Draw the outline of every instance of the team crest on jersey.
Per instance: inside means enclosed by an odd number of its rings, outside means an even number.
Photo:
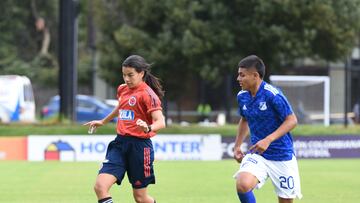
[[[259,104],[259,108],[261,111],[265,111],[267,108],[266,102],[260,102]]]
[[[128,103],[130,106],[134,106],[136,103],[136,97],[135,96],[131,96],[128,101]]]
[[[119,119],[122,120],[134,120],[134,111],[129,110],[125,110],[121,109],[120,111],[119,109]]]

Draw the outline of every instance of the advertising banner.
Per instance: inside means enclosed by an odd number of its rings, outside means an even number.
[[[114,139],[115,135],[97,136],[80,135],[68,136],[29,136],[27,148],[26,145],[26,138],[4,138],[0,139],[0,159],[6,159],[25,160],[27,153],[28,160],[33,161],[53,160],[68,161],[100,161],[104,159],[108,143]],[[233,151],[235,137],[222,137],[219,135],[166,135],[162,134],[156,136],[152,139],[156,160],[217,160],[233,158]],[[298,158],[360,158],[360,136],[343,135],[341,136],[293,136],[295,153]],[[240,146],[245,153],[250,146],[248,139]]]
[[[221,137],[220,135],[159,135],[152,138],[155,152],[155,158],[159,160],[221,160],[222,156]]]
[[[299,158],[360,158],[360,136],[343,135],[341,136],[296,136],[294,139],[294,145],[296,156]]]
[[[222,159],[232,159],[234,155],[233,150],[235,143],[235,137],[231,137],[223,136],[222,139],[222,146],[223,152]],[[247,138],[243,143],[241,146],[241,150],[244,152],[248,151],[249,146],[250,147],[249,143],[249,139]]]
[[[31,161],[57,160],[62,161],[99,161],[104,159],[107,147],[109,142],[113,140],[115,137],[114,135],[104,136],[86,136],[78,135],[70,136],[72,135],[44,136],[34,136],[30,135],[28,138],[28,160]]]
[[[26,160],[27,150],[26,151],[27,146],[26,137],[0,137],[0,160]]]
[[[360,158],[360,136],[346,135],[341,135],[337,136],[294,136],[293,139],[295,153],[297,158]],[[223,154],[222,158],[224,159],[233,158],[233,150],[235,139],[235,137],[222,137]],[[242,145],[241,147],[244,152],[246,152],[250,146],[248,138]]]
[[[52,136],[37,136],[33,135],[28,137],[28,160],[31,161],[57,160],[62,161],[99,161],[104,160],[108,144],[111,141],[116,137],[114,135],[98,136],[64,135]],[[152,140],[155,152],[155,159],[160,160],[221,160],[222,152],[220,135],[159,135],[152,138]]]

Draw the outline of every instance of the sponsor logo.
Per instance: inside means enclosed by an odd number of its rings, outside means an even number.
[[[250,157],[246,160],[255,164],[259,163],[257,161],[257,160],[254,159]]]
[[[74,149],[69,143],[58,140],[57,142],[53,142],[48,145],[45,149],[44,154],[44,160],[51,160],[70,161],[75,161],[75,151]]]
[[[113,136],[87,136],[83,135],[75,136],[64,136],[60,135],[56,136],[35,136],[29,135],[27,141],[28,141],[27,154],[28,161],[60,160],[58,161],[94,161],[101,162],[105,159],[106,152],[108,145],[114,138]],[[1,138],[0,140],[0,146],[1,144]],[[0,149],[1,152],[1,146]]]
[[[136,103],[136,97],[135,96],[131,96],[128,101],[128,103],[130,106],[134,106]]]
[[[119,109],[119,119],[122,120],[134,120],[134,111],[130,110],[125,110],[121,109],[120,111]]]
[[[267,108],[266,102],[260,102],[259,104],[259,108],[261,111],[265,111]]]

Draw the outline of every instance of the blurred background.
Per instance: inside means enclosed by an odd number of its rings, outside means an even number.
[[[115,99],[117,86],[122,83],[121,63],[126,57],[132,54],[143,55],[152,66],[152,73],[161,78],[166,94],[163,103],[168,123],[191,123],[205,121],[219,123],[236,123],[238,119],[235,95],[240,89],[236,79],[238,61],[249,54],[256,54],[264,60],[267,70],[266,80],[281,88],[287,95],[301,123],[323,123],[327,125],[333,123],[353,124],[359,122],[360,83],[359,78],[360,71],[359,32],[360,23],[359,0],[295,1],[276,0],[272,1],[214,0],[197,1],[177,0],[172,1],[152,0],[143,1],[109,0],[31,0],[23,1],[3,0],[0,5],[3,10],[0,14],[0,83],[2,122],[22,121],[29,122],[41,122],[60,111],[64,117],[76,121],[79,113],[100,111],[100,116],[109,111],[102,104],[111,106]],[[13,75],[26,76],[30,81],[16,89],[24,89],[26,84],[33,85],[24,92],[26,98],[21,100],[33,100],[34,107],[21,107],[18,112],[25,112],[27,108],[31,108],[35,117],[13,115],[17,95],[7,96],[16,91],[10,81],[18,85],[15,78],[5,80],[4,75]],[[95,97],[98,101],[85,100],[77,101],[74,95],[87,95]],[[276,77],[271,81],[271,75],[304,76],[294,79]],[[60,95],[61,100],[54,101],[55,95]]]
[[[265,80],[280,88],[285,93],[299,121],[299,125],[292,131],[295,153],[299,161],[304,203],[324,203],[359,202],[360,175],[360,0],[0,0],[0,181],[0,202],[39,203],[57,202],[78,203],[93,202],[97,200],[92,189],[99,163],[104,159],[108,143],[115,137],[116,119],[111,123],[98,129],[95,135],[88,135],[87,127],[82,125],[86,121],[103,118],[117,105],[116,88],[123,83],[121,65],[125,58],[133,54],[142,55],[152,66],[152,73],[161,79],[165,92],[162,102],[167,124],[152,140],[156,157],[155,164],[158,185],[150,187],[150,191],[159,202],[180,203],[193,203],[238,202],[232,176],[239,166],[232,158],[238,120],[236,96],[241,88],[236,80],[239,60],[254,53],[264,60],[266,67]],[[133,202],[131,187],[125,179],[120,191],[117,186],[111,191],[116,202]],[[278,202],[269,181],[260,192],[255,191],[258,202]],[[251,144],[246,139],[241,147],[245,152]]]

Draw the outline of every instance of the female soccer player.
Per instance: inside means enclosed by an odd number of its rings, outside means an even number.
[[[263,81],[265,73],[265,66],[262,60],[254,54],[241,60],[238,66],[238,75],[237,79],[242,89],[237,96],[239,110],[241,117],[238,128],[238,132],[235,143],[234,150],[234,158],[240,163],[240,168],[235,175],[236,179],[236,186],[239,198],[242,203],[256,203],[255,197],[252,191],[255,188],[260,188],[265,182],[267,178],[270,178],[275,188],[279,203],[292,203],[294,198],[301,198],[300,182],[297,161],[294,155],[293,144],[292,138],[290,132],[297,124],[297,119],[292,110],[290,105],[285,97],[279,90]],[[250,140],[252,145],[249,149],[249,153],[245,155],[240,149],[241,144],[248,133],[250,128]]]
[[[88,125],[90,129],[102,126],[118,116],[117,133],[115,140],[109,143],[105,159],[102,167],[99,171],[94,188],[99,203],[113,203],[109,190],[114,183],[120,185],[126,172],[130,183],[132,183],[134,200],[138,203],[155,203],[155,199],[147,194],[147,185],[156,183],[153,169],[154,153],[152,143],[150,138],[156,135],[156,131],[165,127],[165,122],[159,97],[162,97],[164,93],[158,79],[150,73],[150,66],[143,57],[137,55],[133,55],[126,58],[122,65],[122,72],[125,83],[118,87],[117,94],[118,104],[110,114],[103,119],[89,122],[83,125]]]

